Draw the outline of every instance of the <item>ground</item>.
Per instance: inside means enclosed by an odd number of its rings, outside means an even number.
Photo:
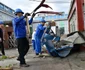
[[[65,58],[61,58],[57,57],[56,58],[49,56],[48,56],[44,58],[45,57],[41,58],[43,57],[39,58],[35,58],[35,55],[32,49],[33,48],[31,48],[26,56],[27,65],[28,64],[31,66],[26,68],[27,67],[21,67],[20,69],[19,64],[19,63],[16,59],[18,55],[17,49],[13,49],[5,50],[7,56],[15,56],[15,58],[10,59],[6,59],[2,61],[0,61],[0,66],[6,66],[10,64],[12,64],[14,69],[15,70],[84,70],[85,68],[85,59],[84,61],[85,57],[85,52],[84,51],[82,52],[78,52],[71,55]]]

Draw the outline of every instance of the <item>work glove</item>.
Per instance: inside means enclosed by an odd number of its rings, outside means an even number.
[[[25,13],[24,17],[25,15],[25,19],[27,16],[30,16],[30,13]]]
[[[33,17],[37,14],[35,13],[33,13],[32,16]]]

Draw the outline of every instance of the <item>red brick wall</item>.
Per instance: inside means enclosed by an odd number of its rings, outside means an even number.
[[[4,42],[4,46],[5,48],[9,48],[8,43],[8,32],[13,32],[13,28],[11,27],[5,27],[4,32],[4,37],[5,41]]]

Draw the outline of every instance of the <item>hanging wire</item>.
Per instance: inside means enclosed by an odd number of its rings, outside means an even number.
[[[71,3],[71,1],[46,1],[46,3]],[[30,1],[41,2],[40,0],[28,0]]]

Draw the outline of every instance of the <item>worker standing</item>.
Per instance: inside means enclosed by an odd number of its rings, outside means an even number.
[[[45,27],[44,26],[46,22],[43,18],[40,22],[42,23],[38,24],[36,31],[35,38],[35,49],[36,55],[39,55],[40,57],[41,53],[41,39],[45,29],[47,28]]]
[[[20,9],[16,9],[15,12],[16,17],[14,18],[12,22],[13,24],[14,33],[16,38],[18,50],[19,56],[17,60],[20,61],[20,66],[23,67],[29,67],[29,65],[27,65],[24,57],[27,53],[29,49],[29,42],[26,37],[26,27],[25,27],[26,25],[26,21],[23,19],[28,17],[27,16],[31,15],[28,13],[26,13],[23,17],[24,12]],[[32,18],[27,22],[30,24],[31,24],[33,20],[34,15],[33,13]]]
[[[0,46],[2,54],[0,55],[5,55],[4,49],[3,38],[3,30],[2,30],[4,26],[3,23],[3,21],[0,21]]]

